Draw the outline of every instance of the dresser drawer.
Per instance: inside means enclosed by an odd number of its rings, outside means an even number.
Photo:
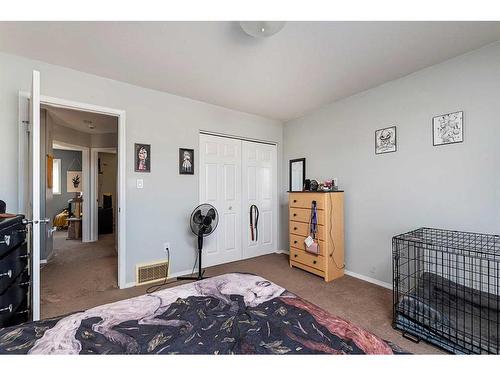
[[[289,219],[292,221],[296,221],[300,222],[309,223],[311,215],[311,211],[310,209],[300,208],[290,208],[289,211]],[[317,221],[318,219],[318,224],[323,225],[324,225],[324,216],[321,210],[318,214]]]
[[[15,222],[8,226],[3,227],[0,231],[0,257],[4,256],[4,255],[17,246],[25,241],[26,235],[26,229],[24,225],[20,222]]]
[[[323,210],[325,206],[324,203],[325,199],[325,195],[322,193],[291,193],[289,197],[289,207],[305,208],[310,209],[312,206],[312,201],[316,201],[318,211],[319,210]]]
[[[28,256],[27,243],[22,244],[2,257],[0,259],[0,294],[4,292],[21,273],[27,268],[28,260]]]
[[[289,233],[292,234],[302,236],[305,238],[309,235],[309,224],[305,223],[290,221],[289,224]],[[324,240],[325,239],[324,232],[324,226],[318,224],[317,229],[316,238],[320,240]]]
[[[30,286],[29,275],[27,271],[26,271],[20,275],[10,287],[0,295],[0,328],[18,324],[27,321],[29,318],[28,295],[29,288]]]
[[[304,236],[299,236],[290,234],[290,246],[305,251],[305,245],[304,241],[306,237]],[[320,251],[320,255],[324,256],[325,252],[325,244],[323,241],[319,241]]]
[[[294,261],[319,270],[324,271],[325,269],[325,257],[321,256],[317,256],[312,254],[307,253],[303,250],[296,249],[292,247],[290,249],[290,259]]]

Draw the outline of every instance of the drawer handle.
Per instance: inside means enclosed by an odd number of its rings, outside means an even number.
[[[297,230],[299,229],[296,227],[294,227],[295,232]]]
[[[318,262],[315,260],[313,260],[313,264],[316,264]]]
[[[295,240],[294,243],[295,244],[297,244],[299,242]]]
[[[295,217],[298,215],[295,213],[292,215]]]
[[[11,278],[12,276],[12,271],[10,268],[8,271],[0,274],[0,277],[8,276],[8,278]]]
[[[6,244],[8,247],[10,244],[10,240],[11,236],[9,235],[4,235],[4,240],[2,241],[0,241],[0,244]]]
[[[298,258],[298,254],[294,254],[295,259],[297,256]]]
[[[297,203],[297,199],[296,201],[294,198],[293,203]]]
[[[12,312],[13,308],[13,305],[11,304],[8,305],[10,306],[0,309],[0,313],[6,312],[9,311],[7,312]]]

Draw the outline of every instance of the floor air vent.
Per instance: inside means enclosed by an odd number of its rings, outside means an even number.
[[[168,275],[168,261],[161,261],[163,262],[158,262],[141,265],[137,265],[136,285],[141,285],[159,281],[163,281]]]

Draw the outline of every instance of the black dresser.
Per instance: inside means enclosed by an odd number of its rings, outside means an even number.
[[[31,316],[29,296],[30,294],[30,282],[29,255],[26,238],[27,232],[26,225],[22,223],[24,218],[21,214],[12,218],[0,219],[0,328],[18,324],[30,320]]]

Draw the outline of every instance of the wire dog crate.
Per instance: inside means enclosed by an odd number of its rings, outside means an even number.
[[[421,228],[410,232],[393,237],[393,327],[402,331],[404,336],[415,341],[422,339],[451,352],[463,354],[500,354],[500,236],[427,228]]]

